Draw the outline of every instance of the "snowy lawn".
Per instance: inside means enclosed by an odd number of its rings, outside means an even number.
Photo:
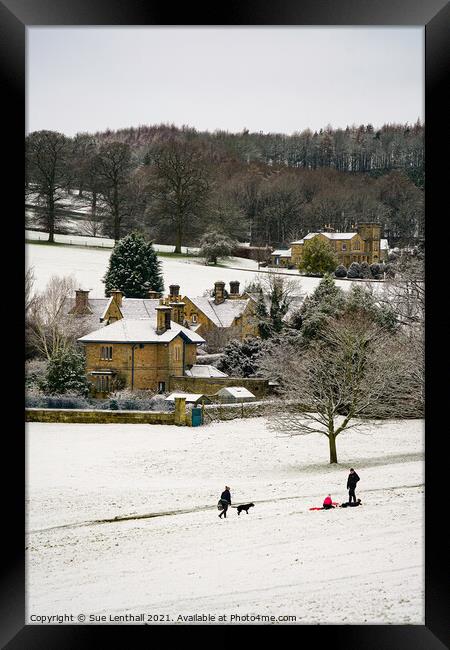
[[[26,267],[33,266],[36,290],[42,291],[52,275],[73,275],[81,288],[92,290],[90,297],[104,297],[104,284],[100,281],[106,272],[111,251],[107,248],[93,249],[74,246],[49,246],[41,244],[26,244]],[[255,262],[242,258],[230,258],[223,267],[205,266],[197,258],[175,259],[161,257],[166,292],[170,284],[179,284],[183,295],[202,296],[205,291],[213,289],[214,281],[223,280],[229,290],[228,283],[233,280],[238,280],[241,284],[239,288],[243,289],[246,284],[257,279],[258,274]],[[297,283],[297,293],[311,293],[320,282],[320,278],[302,277],[295,272],[290,272]],[[352,286],[352,282],[337,280],[336,284],[346,290]],[[381,284],[374,285],[377,289]]]
[[[424,433],[422,420],[391,421],[342,434],[338,440],[339,466],[329,466],[326,437],[317,435],[288,437],[269,432],[264,417],[212,424],[194,429],[151,425],[83,425],[31,423],[27,424],[27,617],[65,613],[110,616],[130,614],[165,614],[176,623],[178,615],[206,614],[231,615],[297,616],[297,623],[348,624],[424,624],[424,470],[423,463]],[[347,500],[346,482],[349,467],[354,466],[361,478],[356,492],[363,502],[361,507],[314,512],[308,507],[320,505],[328,492],[337,502]],[[246,516],[231,508],[227,520],[220,520],[215,505],[225,484],[230,485],[233,503],[256,503]],[[157,514],[165,515],[108,522],[99,520]]]

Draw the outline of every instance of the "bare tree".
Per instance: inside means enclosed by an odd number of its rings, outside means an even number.
[[[68,314],[76,287],[75,279],[71,276],[60,277],[52,276],[43,292],[36,295],[29,311],[28,343],[38,355],[50,359],[52,355],[75,345],[77,339],[93,329],[92,316],[76,316]]]
[[[175,253],[181,253],[181,247],[187,233],[199,219],[206,205],[206,201],[209,191],[207,167],[203,153],[199,148],[187,143],[174,140],[154,152],[153,157],[153,174],[150,185],[150,193],[152,201],[148,213],[162,223],[169,223],[175,240]]]
[[[34,273],[34,267],[28,267],[25,274],[25,313],[27,317],[29,314],[35,300],[34,287],[34,280],[35,282]]]
[[[215,327],[203,331],[201,335],[205,340],[206,342],[205,348],[207,353],[212,353],[221,352],[230,341],[234,339],[241,340],[241,332],[239,327],[235,326],[225,328]]]
[[[284,319],[290,308],[296,294],[299,298],[299,286],[297,280],[291,279],[275,270],[270,271],[258,274],[257,279],[249,288],[251,289],[250,293],[258,293],[259,295],[255,311],[252,317],[252,324],[258,327],[260,334],[264,338],[268,338],[274,334],[281,331]]]
[[[128,199],[127,194],[127,186],[129,182],[131,163],[131,150],[129,145],[118,142],[112,142],[104,144],[100,147],[100,151],[93,164],[105,203],[111,216],[112,224],[112,233],[113,237],[116,242],[120,239],[122,234],[121,230],[122,222]]]
[[[55,228],[58,218],[56,209],[57,203],[62,197],[67,185],[69,174],[68,154],[70,140],[60,133],[49,131],[38,131],[28,135],[26,141],[26,163],[27,171],[26,175],[28,183],[33,183],[33,190],[37,193],[39,209],[37,215],[39,220],[44,226],[49,235],[48,241],[54,243]]]
[[[402,337],[390,334],[363,316],[349,316],[330,322],[322,339],[305,348],[289,342],[273,347],[259,365],[265,375],[279,379],[281,395],[290,403],[270,419],[270,426],[293,435],[317,433],[327,436],[329,444],[330,463],[337,463],[336,439],[342,432],[362,426],[365,422],[360,418],[421,417],[423,405],[418,391],[417,380],[412,372]]]
[[[406,349],[410,357],[411,371],[414,375],[419,385],[419,393],[423,402],[425,393],[425,336],[424,332],[425,324],[425,266],[423,257],[416,255],[402,254],[395,264],[395,275],[385,282],[381,302],[393,309],[406,341]]]
[[[395,275],[387,280],[384,285],[384,301],[394,309],[398,320],[401,325],[412,326],[423,326],[425,319],[425,275],[424,260],[417,256],[403,254],[397,261],[394,266],[395,270]]]

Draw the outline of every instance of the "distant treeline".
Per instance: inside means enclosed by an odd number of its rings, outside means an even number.
[[[91,134],[83,133],[71,138],[49,131],[34,132],[27,137],[27,190],[39,194],[43,224],[51,234],[58,219],[56,207],[64,191],[89,192],[92,202],[91,219],[93,235],[101,225],[103,232],[118,239],[131,230],[139,230],[163,243],[194,245],[205,230],[215,229],[255,245],[282,246],[328,224],[339,230],[348,230],[359,221],[378,221],[391,245],[408,245],[423,237],[424,126],[418,121],[415,125],[388,124],[376,129],[370,124],[341,129],[305,130],[291,135],[242,132],[199,132],[192,128],[167,125],[148,126]]]

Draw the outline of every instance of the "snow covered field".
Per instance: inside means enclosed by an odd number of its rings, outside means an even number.
[[[298,624],[424,624],[424,472],[423,461],[424,437],[423,420],[393,421],[342,434],[338,440],[339,466],[329,466],[326,437],[315,435],[288,438],[268,431],[264,417],[242,421],[220,422],[197,428],[141,425],[82,425],[31,423],[27,425],[27,623],[35,616],[49,616],[62,613],[92,615],[108,617],[128,614],[165,615],[176,622],[178,616],[199,614],[226,615],[229,623],[232,615],[295,616]],[[363,503],[362,507],[313,512],[308,507],[321,504],[327,493],[340,502],[346,499],[346,478],[352,465],[361,477],[357,492]],[[255,502],[248,515],[230,509],[228,519],[220,521],[215,505],[225,484],[230,485],[234,503]],[[127,516],[131,519],[107,523],[95,521]],[[163,516],[136,518],[132,517],[168,512]]]
[[[92,290],[90,297],[104,297],[104,284],[100,281],[106,271],[111,250],[93,249],[74,246],[55,247],[38,244],[26,244],[26,264],[33,267],[35,278],[35,290],[42,291],[52,275],[73,275],[81,288]],[[211,290],[218,279],[228,284],[232,280],[239,280],[242,289],[249,282],[257,278],[257,266],[254,261],[235,257],[228,259],[225,264],[226,268],[202,265],[197,259],[161,258],[165,287],[167,291],[170,284],[179,284],[183,293],[201,297],[206,290]],[[320,278],[302,277],[292,270],[293,279],[297,282],[298,291],[306,294],[312,292],[320,281]],[[350,289],[352,282],[337,280],[336,284],[346,290]]]

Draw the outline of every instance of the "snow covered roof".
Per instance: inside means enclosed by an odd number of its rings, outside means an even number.
[[[380,239],[380,250],[388,250],[389,248],[388,244],[388,240],[386,239]]]
[[[352,239],[356,235],[359,233],[353,232],[346,233],[332,232],[323,232],[325,233],[320,233],[322,234],[328,238],[334,240],[343,240],[348,239],[346,240]]]
[[[224,387],[218,391],[217,395],[230,395],[237,398],[255,397],[256,396],[244,387]]]
[[[185,398],[187,403],[195,403],[201,399],[205,398],[205,401],[211,401],[202,394],[196,394],[181,392],[173,392],[164,399],[172,402],[177,398]]]
[[[159,299],[151,299],[129,298],[124,297],[119,308],[122,314],[123,318],[134,319],[142,319],[155,318],[156,308],[159,304]],[[106,312],[114,298],[112,296],[108,301],[101,318],[106,318]]]
[[[155,318],[155,309],[159,304],[159,299],[149,299],[127,298],[123,297],[120,310],[124,318],[135,319],[142,319]],[[105,318],[106,312],[114,297],[106,298],[88,298],[88,305],[99,322],[101,318]],[[69,311],[75,307],[75,299],[72,299],[69,304]]]
[[[323,235],[329,239],[334,240],[348,240],[353,238],[358,233],[354,232],[343,233],[341,232],[320,232],[322,233],[312,232],[314,233],[309,233],[302,239],[291,243],[294,244],[303,244],[304,240],[308,240],[314,237],[319,234]]]
[[[214,298],[204,297],[195,297],[193,298],[189,298],[194,305],[206,316],[219,327],[230,327],[232,324],[235,318],[241,316],[248,304],[248,299],[244,300],[237,299],[227,300],[227,299],[222,303],[215,305]]]
[[[109,298],[90,298],[88,301],[88,305],[92,312],[92,315],[99,321],[102,316],[109,301]],[[75,306],[75,299],[71,299],[68,304],[69,304],[69,313]]]
[[[276,250],[271,254],[272,256],[289,257],[291,256],[291,249],[278,249],[280,250]]]
[[[171,328],[160,334],[156,334],[156,318],[152,319],[140,319],[136,320],[124,318],[100,329],[94,331],[78,339],[82,343],[98,342],[113,343],[152,343],[169,342],[179,335],[189,342],[194,343],[205,343],[204,339],[197,334],[173,321],[171,321]]]
[[[194,364],[190,369],[185,371],[185,375],[191,377],[205,378],[212,377],[227,377],[228,375],[219,370],[215,367],[211,365],[201,364]]]

